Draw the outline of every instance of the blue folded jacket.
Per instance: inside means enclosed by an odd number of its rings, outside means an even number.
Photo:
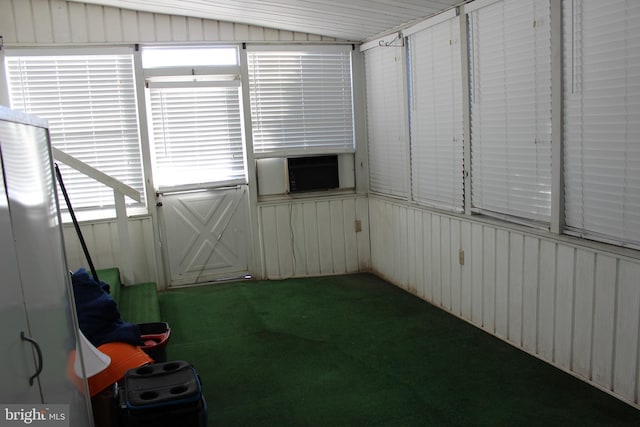
[[[118,310],[117,304],[108,292],[108,283],[99,283],[82,267],[72,274],[72,283],[80,330],[91,343],[96,347],[109,342],[123,342],[138,346],[142,344],[139,327],[135,324],[123,321]]]

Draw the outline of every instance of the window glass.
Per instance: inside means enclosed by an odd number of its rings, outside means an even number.
[[[549,0],[511,0],[493,3],[469,13],[471,132],[471,183],[472,207],[488,214],[494,213],[536,222],[549,223],[551,213],[551,37]]]
[[[370,187],[371,191],[401,198],[408,198],[408,170],[409,166],[405,110],[404,69],[402,48],[394,47],[381,47],[365,51],[366,84],[368,89],[367,108],[369,170]]]
[[[337,49],[281,50],[252,50],[248,52],[249,81],[252,123],[253,145],[256,154],[277,153],[281,155],[350,152],[354,152],[354,137],[351,76],[351,47],[338,47]]]
[[[565,220],[568,232],[607,242],[640,247],[640,84],[640,8],[635,2],[608,2],[584,1],[565,4],[564,17],[564,125],[563,144],[564,148]]]
[[[6,65],[11,107],[47,119],[49,123],[52,145],[72,156],[142,192],[144,188],[141,161],[133,60],[132,54],[58,55],[32,55],[26,56],[6,56]],[[74,210],[103,210],[114,206],[113,190],[87,176],[60,163],[61,170]],[[125,198],[129,206],[142,206],[138,202]]]
[[[181,65],[198,66],[223,66],[238,65],[238,53],[235,47],[146,47],[142,49],[142,59],[143,67],[148,69],[153,68],[181,66]]]
[[[150,87],[149,91],[152,122],[152,134],[155,163],[155,185],[161,187],[226,182],[236,180],[244,180],[245,174],[240,114],[239,87],[159,88]]]
[[[459,47],[459,19],[455,18],[417,32],[409,37],[410,87],[410,136],[412,179],[412,198],[420,203],[451,210],[462,211],[464,202],[463,157],[463,118],[461,86],[461,71]]]

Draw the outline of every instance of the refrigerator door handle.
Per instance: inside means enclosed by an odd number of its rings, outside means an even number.
[[[40,347],[36,340],[28,336],[21,330],[21,339],[24,341],[30,342],[35,348],[37,356],[37,368],[35,373],[29,378],[29,382],[30,386],[33,386],[34,381],[41,373],[43,369],[43,361],[42,352]]]

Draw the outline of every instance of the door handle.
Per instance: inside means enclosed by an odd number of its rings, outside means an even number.
[[[21,339],[30,343],[35,347],[37,356],[37,368],[35,373],[29,378],[29,382],[30,386],[33,386],[34,380],[39,376],[43,369],[43,361],[42,352],[40,347],[36,340],[28,336],[21,330]]]

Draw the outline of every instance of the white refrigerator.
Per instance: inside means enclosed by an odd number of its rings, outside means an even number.
[[[66,418],[60,425],[81,426],[93,426],[93,420],[86,381],[75,375],[72,362],[78,336],[77,321],[65,255],[47,123],[37,118],[16,112],[0,105],[0,180],[2,187],[0,194],[0,328],[0,405],[6,406],[0,417],[18,417],[20,408],[27,412],[34,405],[49,405],[56,408],[56,414],[42,410],[43,415]],[[69,412],[60,414],[60,407]]]

